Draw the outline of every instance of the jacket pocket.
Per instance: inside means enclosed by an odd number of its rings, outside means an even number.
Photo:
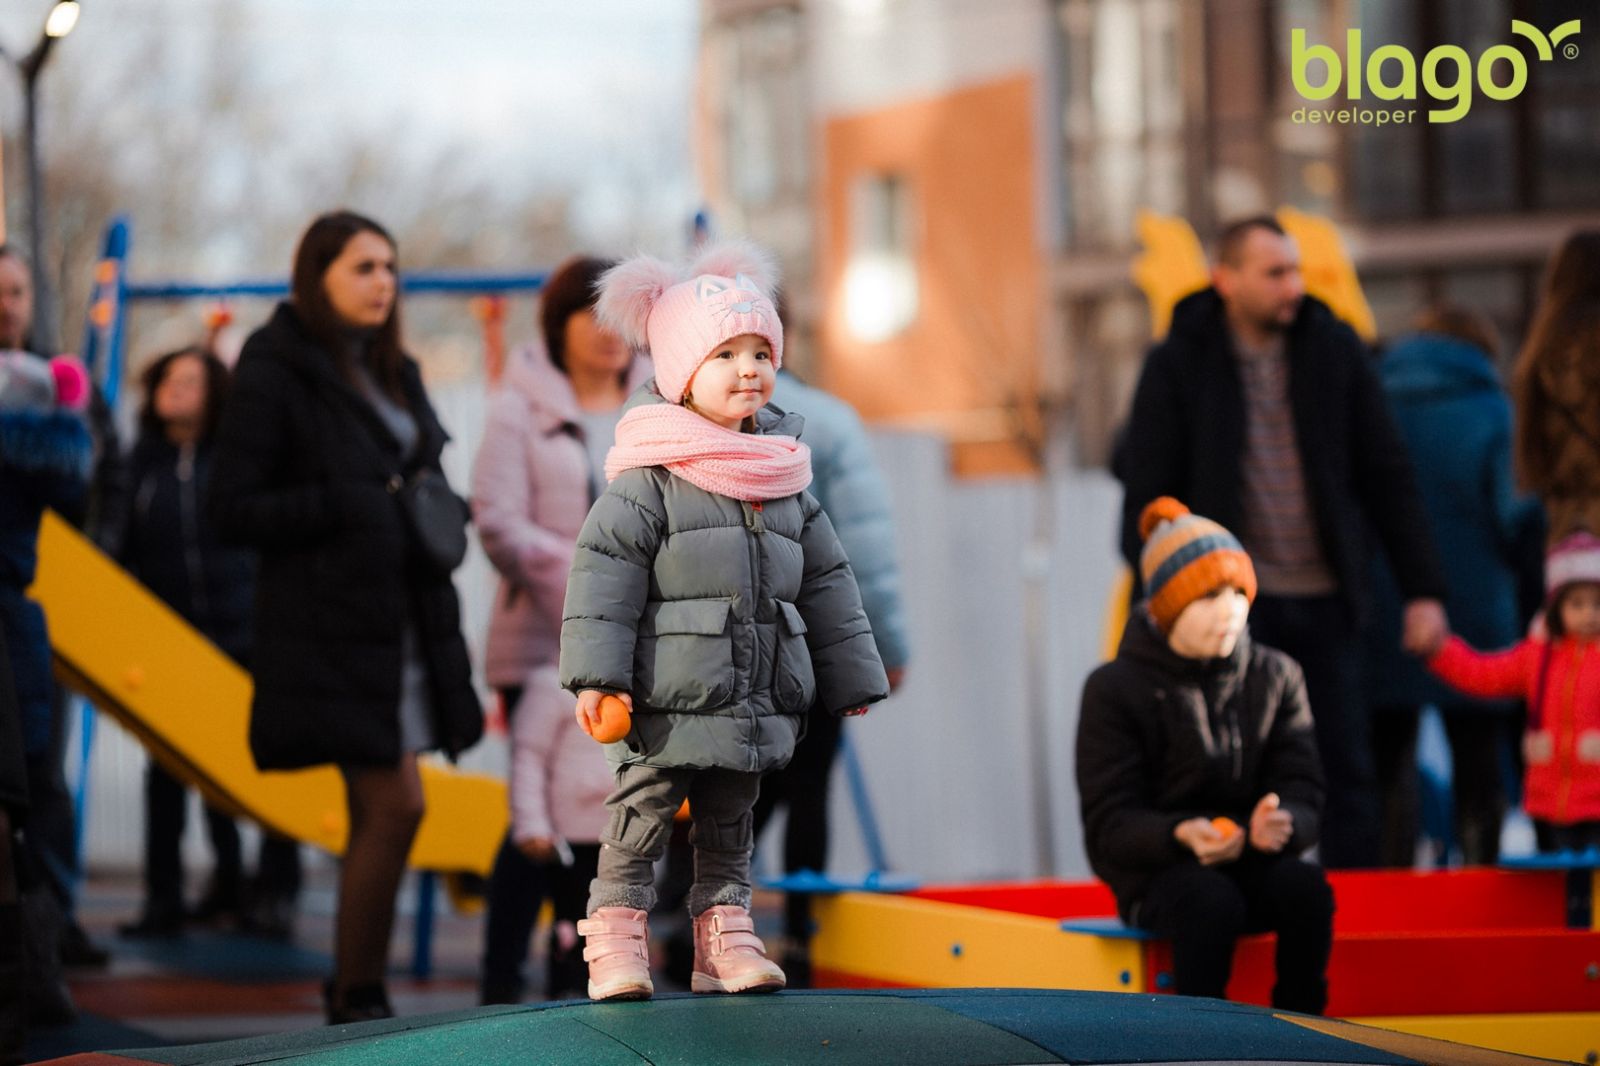
[[[721,598],[650,603],[640,621],[634,661],[634,688],[649,707],[674,711],[700,711],[716,709],[730,702],[735,690],[732,638],[728,628],[732,603]]]
[[[1554,755],[1554,736],[1549,730],[1527,731],[1523,737],[1523,753],[1525,764],[1532,766],[1542,766],[1552,762]]]
[[[778,601],[781,618],[778,630],[774,667],[773,694],[775,708],[783,714],[805,714],[815,699],[816,688],[813,662],[805,638],[807,627],[796,606],[789,602]]]

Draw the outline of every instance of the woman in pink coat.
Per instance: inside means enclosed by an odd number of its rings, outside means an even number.
[[[540,323],[543,342],[516,353],[490,402],[485,433],[474,467],[472,490],[476,523],[484,549],[501,576],[489,629],[485,677],[500,693],[511,733],[511,828],[491,876],[481,991],[483,1004],[519,1002],[529,940],[544,898],[551,898],[557,920],[551,934],[547,997],[583,992],[586,970],[574,925],[583,915],[606,815],[603,801],[615,782],[601,748],[581,732],[572,713],[572,699],[557,683],[557,663],[565,587],[577,536],[596,494],[605,486],[603,466],[625,398],[650,375],[649,364],[594,321],[595,283],[612,262],[579,256],[564,263],[551,277],[541,298]]]

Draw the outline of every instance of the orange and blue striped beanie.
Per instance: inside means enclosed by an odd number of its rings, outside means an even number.
[[[1144,546],[1139,563],[1150,612],[1161,631],[1168,632],[1186,606],[1223,586],[1238,587],[1252,604],[1258,588],[1252,561],[1233,534],[1215,521],[1193,514],[1181,501],[1165,496],[1154,500],[1142,511],[1139,527]]]

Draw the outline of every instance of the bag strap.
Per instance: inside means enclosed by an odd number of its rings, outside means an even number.
[[[381,447],[368,427],[362,424],[364,420],[359,412],[349,412],[349,406],[355,402],[368,402],[354,395],[336,396],[325,389],[317,390],[331,408],[340,415],[350,413],[354,415],[358,424],[357,433],[365,449],[375,461],[389,485],[391,492],[396,491],[405,483],[405,478],[403,461],[397,462],[394,456]]]

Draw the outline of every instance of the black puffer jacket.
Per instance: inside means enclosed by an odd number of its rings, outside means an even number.
[[[1369,611],[1369,529],[1375,529],[1405,598],[1445,598],[1446,583],[1436,554],[1411,462],[1367,353],[1356,334],[1319,301],[1307,296],[1286,338],[1289,401],[1311,510],[1320,543],[1353,623]],[[1246,403],[1220,297],[1209,288],[1184,299],[1175,309],[1170,334],[1148,354],[1118,448],[1116,471],[1126,488],[1120,546],[1136,576],[1142,543],[1137,522],[1147,503],[1166,494],[1230,529],[1243,532],[1242,463],[1247,427]]]
[[[430,573],[410,552],[403,515],[370,442],[377,441],[398,461],[399,446],[376,412],[340,374],[332,357],[307,334],[290,306],[284,303],[244,346],[219,430],[210,485],[210,513],[220,536],[260,550],[253,655],[255,690],[250,737],[254,758],[263,769],[285,769],[325,763],[392,766],[400,759],[399,705],[404,621],[414,622],[429,675],[436,739],[452,756],[479,740],[483,726],[461,629],[458,597],[450,579]],[[413,464],[440,469],[439,456],[447,438],[428,401],[415,362],[405,362],[404,395],[422,434]]]
[[[28,808],[28,787],[24,757],[21,712],[10,667],[10,659],[4,626],[0,626],[0,807],[17,817],[12,821],[20,821],[20,816]]]
[[[1205,661],[1187,659],[1173,652],[1141,604],[1132,613],[1115,660],[1096,669],[1085,682],[1076,745],[1076,768],[1087,853],[1094,872],[1111,886],[1126,920],[1156,873],[1174,864],[1197,862],[1192,852],[1173,838],[1174,827],[1188,818],[1226,816],[1245,827],[1259,798],[1274,791],[1295,821],[1289,851],[1305,850],[1316,842],[1325,791],[1301,669],[1291,658],[1242,636],[1229,658]]]
[[[161,437],[146,434],[138,440],[128,462],[128,512],[122,520],[118,554],[124,568],[233,659],[248,667],[250,648],[250,620],[256,564],[253,552],[221,544],[204,509],[213,448],[208,441],[183,450]]]

